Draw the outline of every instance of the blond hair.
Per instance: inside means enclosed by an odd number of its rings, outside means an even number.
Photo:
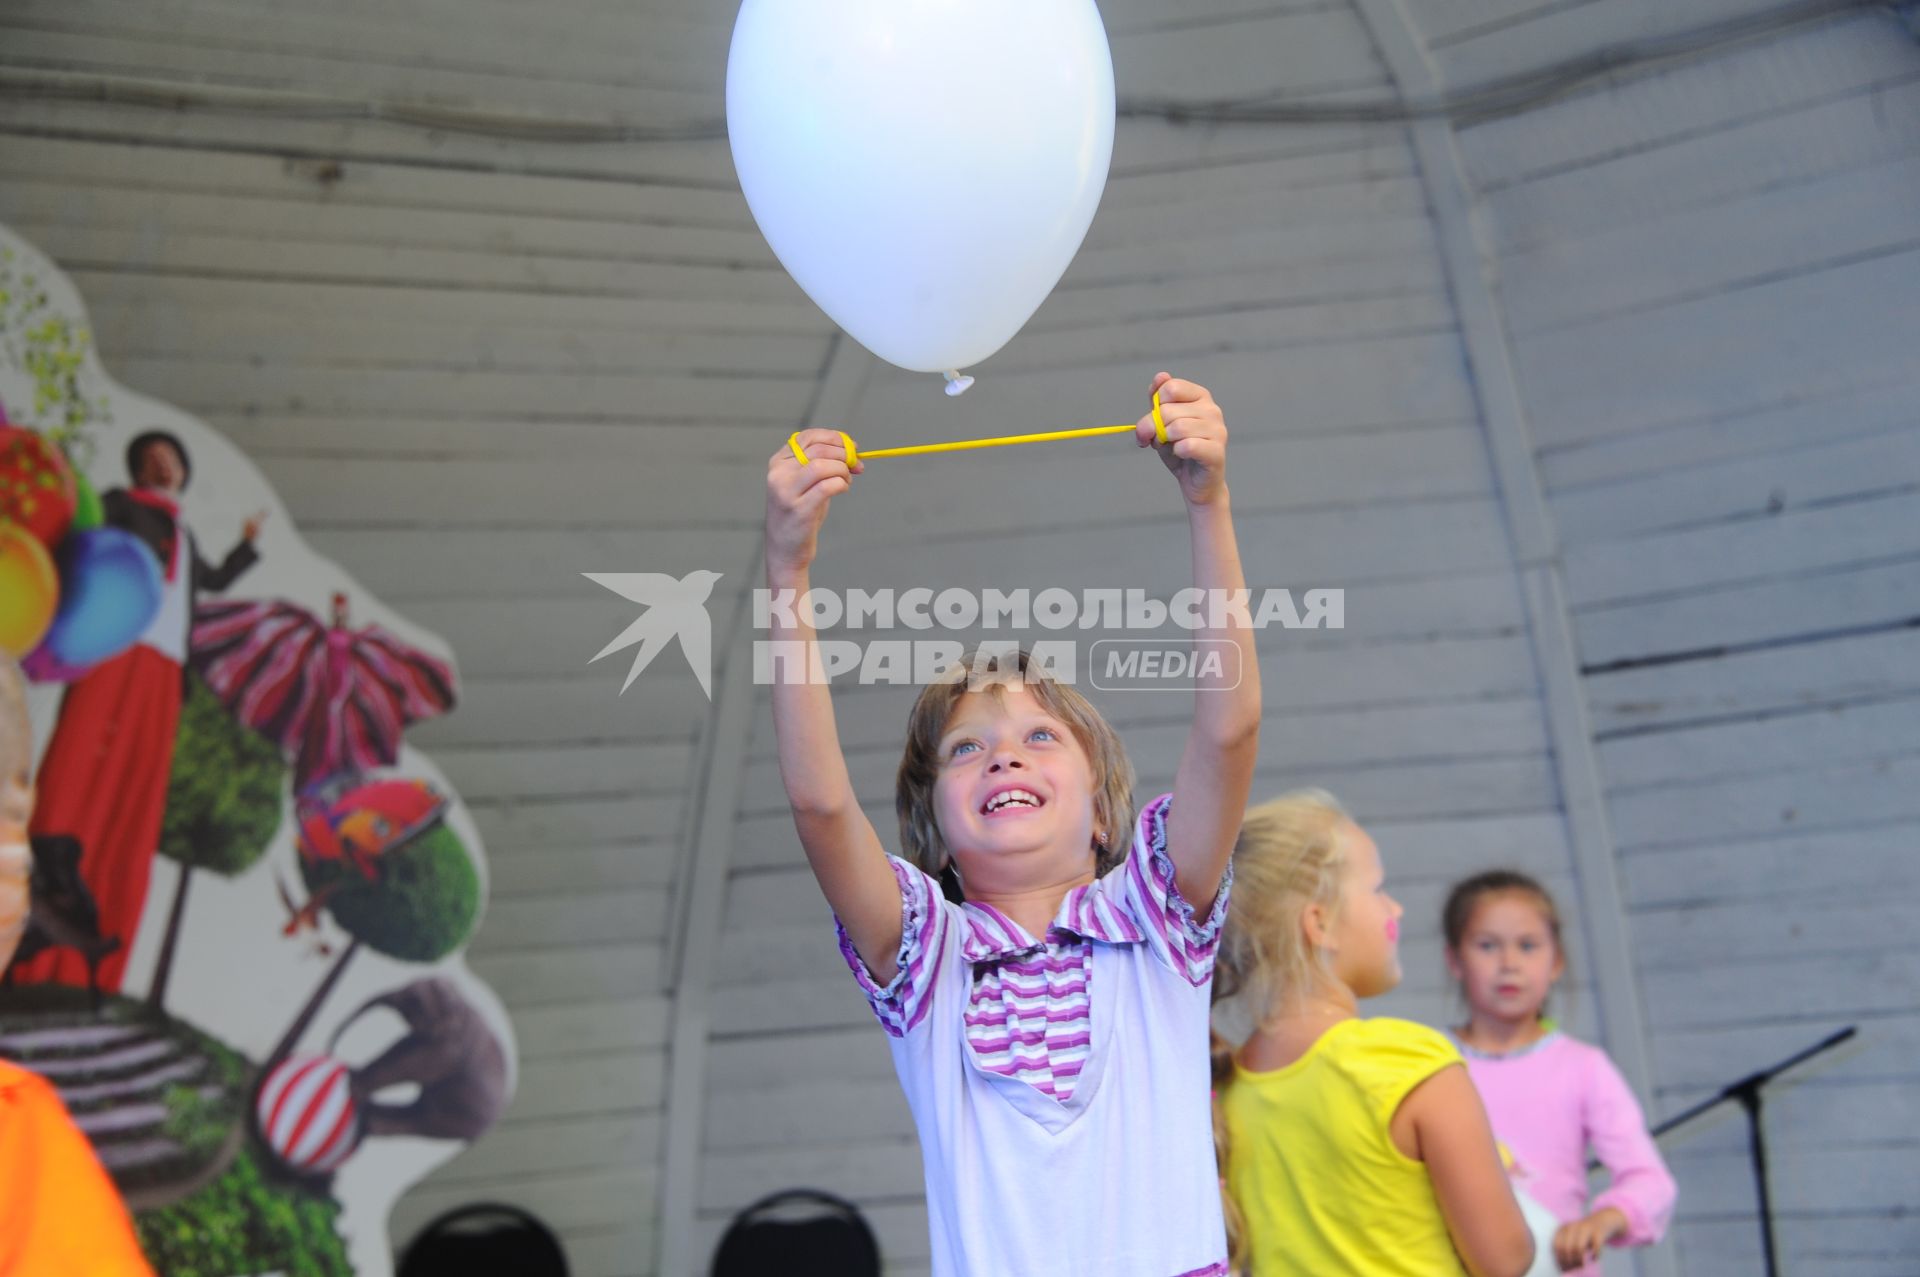
[[[1328,911],[1329,924],[1337,916],[1347,849],[1342,832],[1352,819],[1337,799],[1322,789],[1301,789],[1249,809],[1244,819],[1233,857],[1235,881],[1216,965],[1214,1000],[1240,996],[1257,1018],[1265,1018],[1275,1006],[1306,997],[1331,976],[1323,955],[1310,946],[1301,923],[1307,908],[1316,904]]]
[[[1321,789],[1301,789],[1248,809],[1232,856],[1234,884],[1216,961],[1213,1000],[1240,998],[1257,1023],[1271,1017],[1276,1008],[1301,1001],[1332,978],[1324,953],[1310,945],[1302,921],[1308,908],[1317,904],[1327,911],[1329,924],[1338,917],[1343,873],[1347,863],[1345,831],[1352,819],[1336,797]],[[1240,1273],[1245,1255],[1244,1217],[1225,1186],[1229,1139],[1221,1100],[1233,1078],[1233,1045],[1215,1033],[1212,1046],[1213,1121],[1232,1271]]]
[[[950,873],[952,853],[937,824],[934,793],[940,767],[940,740],[964,694],[976,690],[999,698],[1016,671],[1035,701],[1071,731],[1087,757],[1092,780],[1096,875],[1103,875],[1124,860],[1131,842],[1133,770],[1117,734],[1088,700],[1074,688],[1053,679],[1024,649],[1004,653],[1009,659],[1002,663],[990,661],[991,649],[973,648],[962,655],[953,671],[923,688],[909,716],[907,739],[896,777],[896,804],[904,856],[928,874],[942,880],[950,895],[957,892],[957,877]],[[985,682],[973,675],[992,666]]]

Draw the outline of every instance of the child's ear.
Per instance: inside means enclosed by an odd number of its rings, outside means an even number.
[[[1310,947],[1317,950],[1326,947],[1329,937],[1328,917],[1326,907],[1318,902],[1307,905],[1301,916],[1301,928]]]

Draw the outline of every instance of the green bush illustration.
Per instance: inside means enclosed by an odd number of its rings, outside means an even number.
[[[444,824],[377,858],[377,876],[370,880],[349,860],[302,860],[302,870],[309,890],[325,898],[327,909],[341,928],[376,951],[403,961],[426,963],[442,958],[466,939],[478,915],[481,887],[473,861],[457,835]]]

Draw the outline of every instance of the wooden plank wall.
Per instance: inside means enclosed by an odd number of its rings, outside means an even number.
[[[1658,1113],[1672,1112],[1850,1022],[1861,1025],[1859,1042],[1771,1094],[1772,1177],[1784,1270],[1847,1277],[1913,1272],[1912,1169],[1920,1152],[1915,1061],[1920,975],[1912,939],[1920,810],[1910,787],[1920,741],[1913,625],[1920,616],[1920,371],[1910,334],[1920,255],[1920,49],[1893,15],[1874,12],[1780,34],[1662,74],[1625,79],[1509,120],[1463,131],[1460,145],[1490,231],[1515,362],[1555,520],[1649,1021]],[[1761,1272],[1743,1126],[1731,1115],[1669,1146],[1682,1191],[1677,1247],[1692,1277]],[[1528,23],[1499,23],[1477,2],[1451,8],[1483,18],[1478,37],[1440,40],[1454,74],[1475,66],[1496,26],[1517,41]]]
[[[700,783],[738,787],[719,961],[703,972],[713,1016],[697,1180],[700,1243],[759,1193],[803,1182],[844,1192],[871,1210],[895,1274],[926,1270],[917,1149],[882,1039],[839,961],[782,805],[763,704],[740,776],[703,777],[710,709],[691,680],[654,671],[616,698],[620,670],[583,664],[631,615],[577,572],[724,570],[715,617],[751,582],[764,456],[818,396],[832,331],[768,255],[735,188],[723,141],[567,146],[349,120],[15,99],[0,117],[0,217],[70,266],[117,377],[201,414],[256,455],[309,538],[460,653],[467,705],[419,736],[474,806],[489,846],[496,895],[471,955],[516,1015],[523,1089],[503,1126],[408,1199],[394,1234],[473,1197],[519,1200],[557,1222],[581,1273],[627,1277],[655,1269],[675,908]],[[1861,15],[1461,132],[1563,559],[1651,1029],[1661,1112],[1846,1020],[1868,1030],[1858,1051],[1777,1099],[1782,1240],[1800,1270],[1850,1277],[1910,1272],[1914,1229],[1899,1197],[1915,1152],[1911,804],[1916,438],[1909,306],[1916,277],[1916,48],[1890,19]],[[1210,383],[1235,427],[1235,495],[1253,585],[1346,588],[1347,630],[1264,636],[1268,719],[1258,790],[1330,785],[1377,833],[1410,911],[1408,988],[1384,1009],[1438,1021],[1450,1014],[1433,931],[1444,884],[1490,862],[1518,863],[1573,891],[1568,839],[1513,555],[1418,166],[1399,126],[1186,127],[1125,122],[1106,203],[1063,286],[964,399],[858,356],[851,430],[874,444],[1122,419],[1159,365]],[[657,125],[718,120],[730,4],[655,0],[645,18],[590,0],[532,11],[506,0],[334,0],[294,15],[231,0],[15,0],[0,12],[0,67],[400,99]],[[821,584],[1178,588],[1187,554],[1176,494],[1148,459],[1090,442],[1072,454],[939,459],[870,475],[835,514]],[[1103,3],[1125,95],[1378,98],[1394,88],[1364,25],[1345,3],[1187,4]],[[1755,0],[1676,5],[1437,0],[1408,7],[1445,82],[1464,86],[1610,42],[1761,8]],[[1747,1179],[1731,1123],[1678,1149],[1688,1274],[1755,1272]],[[884,835],[907,689],[874,688],[840,697],[856,783]],[[1133,748],[1144,797],[1169,783],[1185,705],[1114,694],[1103,701]],[[1574,1027],[1589,1024],[1592,989],[1574,990]]]

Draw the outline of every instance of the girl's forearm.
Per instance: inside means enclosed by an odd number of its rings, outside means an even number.
[[[1223,489],[1213,501],[1189,508],[1193,579],[1205,600],[1204,625],[1194,634],[1200,648],[1222,651],[1219,673],[1199,677],[1194,729],[1197,737],[1219,746],[1232,746],[1256,735],[1261,713],[1261,690],[1256,648],[1245,598],[1246,586],[1232,521],[1229,496]],[[1222,606],[1237,601],[1241,606]]]
[[[829,684],[813,679],[819,664],[816,634],[802,608],[774,609],[768,638],[803,652],[804,665],[774,664],[771,697],[780,773],[790,803],[799,814],[834,814],[852,801],[851,781],[839,743]],[[777,595],[790,589],[796,598],[803,597],[810,587],[807,569],[776,572],[769,568],[767,587]]]

